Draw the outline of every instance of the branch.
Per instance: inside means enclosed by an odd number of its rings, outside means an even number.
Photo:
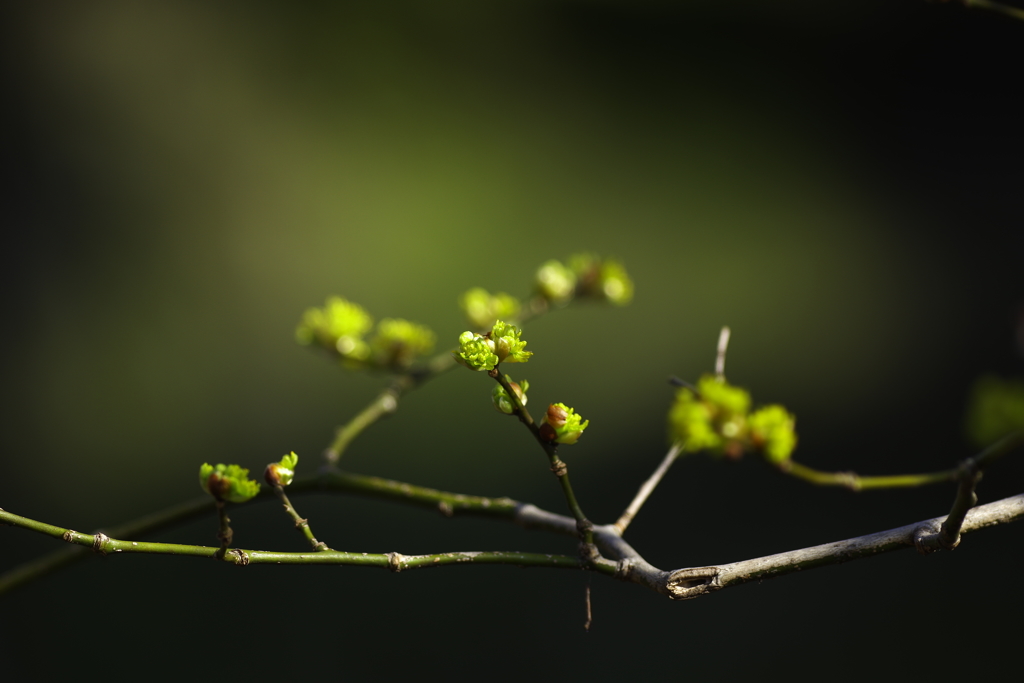
[[[425,555],[406,556],[399,553],[356,553],[327,550],[302,553],[261,551],[236,548],[226,552],[220,547],[131,541],[112,538],[101,532],[92,535],[38,522],[0,510],[0,522],[30,529],[79,546],[87,547],[103,555],[115,553],[132,553],[178,555],[211,558],[241,566],[252,564],[321,564],[383,567],[395,571],[469,563],[484,564],[510,564],[518,566],[538,566],[579,569],[583,568],[580,558],[560,555],[514,552],[450,552]],[[613,574],[616,568],[615,564],[605,560],[603,564],[594,564],[593,569],[604,574]]]
[[[673,599],[689,599],[735,585],[911,547],[921,548],[921,539],[938,532],[946,518],[939,517],[887,531],[803,549],[717,566],[694,567],[668,571],[654,567],[626,542],[615,525],[595,526],[593,532],[595,543],[605,556],[587,562],[571,556],[497,551],[442,553],[406,557],[398,553],[376,554],[350,553],[334,551],[287,553],[235,549],[225,553],[221,560],[243,565],[254,563],[295,564],[331,564],[386,567],[394,571],[457,564],[504,564],[589,570],[645,586]],[[326,476],[324,481],[307,481],[306,490],[319,487],[361,491],[445,510],[438,502],[443,500],[452,514],[457,510],[509,519],[522,527],[578,536],[576,519],[505,498],[493,499],[442,492],[378,478],[335,474]],[[100,553],[156,553],[218,558],[220,548],[117,540],[101,532],[91,535],[38,522],[0,510],[0,523],[23,527],[75,544],[77,548],[27,563],[0,576],[0,594],[67,563],[88,556],[87,548]],[[960,535],[1024,518],[1024,493],[972,509],[965,515]],[[146,518],[164,525],[176,514],[180,520],[213,507],[213,503],[206,498],[199,507],[192,503]],[[139,522],[121,528],[140,528]]]
[[[716,566],[681,569],[671,573],[666,583],[667,594],[674,599],[687,599],[697,597],[723,588],[779,576],[797,571],[830,565],[901,549],[917,547],[919,538],[938,531],[946,518],[938,517],[887,531],[779,554]],[[960,534],[966,533],[991,526],[1012,522],[1024,517],[1024,493],[972,509],[966,515]]]

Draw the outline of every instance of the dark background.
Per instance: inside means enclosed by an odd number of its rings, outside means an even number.
[[[328,7],[257,3],[29,3],[3,6],[5,207],[0,508],[82,531],[109,526],[195,496],[198,464],[233,461],[256,470],[294,449],[311,468],[334,431],[383,387],[384,378],[343,372],[293,343],[301,311],[336,293],[363,304],[377,317],[402,316],[430,325],[447,347],[465,327],[454,301],[470,285],[524,295],[539,263],[585,249],[618,256],[636,278],[636,300],[628,309],[569,308],[529,326],[531,399],[568,402],[593,422],[582,441],[564,453],[583,507],[596,522],[613,521],[664,453],[669,373],[692,379],[712,369],[718,328],[733,327],[727,375],[761,402],[784,402],[798,417],[798,459],[814,467],[880,474],[944,469],[971,453],[962,416],[972,382],[981,375],[1021,376],[1024,232],[1020,67],[1024,62],[1024,22],[952,5],[921,2],[434,2]],[[636,586],[593,577],[594,628],[582,630],[585,574],[491,566],[400,574],[349,568],[228,567],[182,558],[135,556],[91,560],[0,597],[0,659],[5,680],[42,680],[87,670],[162,678],[222,675],[469,676],[514,679],[562,674],[597,679],[678,676],[731,679],[780,672],[842,680],[1019,672],[1021,525],[971,534],[956,552],[923,557],[907,551],[675,603]],[[899,526],[947,512],[953,488],[855,494],[786,481],[752,460],[729,465],[698,455],[678,463],[626,536],[647,559],[663,569],[729,562]],[[490,410],[484,378],[460,370],[407,397],[396,417],[364,434],[345,455],[345,468],[465,493],[506,495],[561,512],[561,495],[526,433]],[[306,496],[296,502],[319,536],[339,550],[411,553],[485,549],[572,552],[572,542],[476,519],[452,519],[359,498]],[[241,547],[300,550],[303,544],[272,503],[235,510],[236,541]],[[19,529],[1,529],[0,571],[53,550],[59,544]],[[1020,492],[1024,473],[1020,453],[989,471],[979,493],[983,503]],[[215,544],[213,518],[158,534],[154,540]]]

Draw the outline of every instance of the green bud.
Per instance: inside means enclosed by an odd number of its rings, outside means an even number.
[[[394,369],[402,369],[408,367],[415,358],[432,352],[435,342],[435,335],[429,328],[401,319],[386,318],[380,321],[377,327],[377,333],[370,343],[372,365]]]
[[[572,298],[576,282],[576,276],[572,271],[557,260],[551,260],[542,265],[536,273],[535,280],[537,290],[543,298],[555,303],[566,303]]]
[[[973,442],[980,447],[986,446],[1015,431],[1024,431],[1024,382],[1005,380],[992,376],[986,376],[978,380],[974,385],[969,405],[967,419],[967,431]]]
[[[521,329],[512,325],[499,320],[494,323],[490,336],[494,343],[494,351],[500,362],[508,362],[512,363],[527,362],[534,353],[523,350],[528,342],[520,340]]]
[[[691,452],[707,450],[733,457],[740,457],[744,451],[752,447],[762,452],[770,462],[779,463],[788,460],[797,442],[794,417],[779,405],[765,406],[750,414],[750,394],[743,389],[732,386],[714,375],[705,375],[698,382],[697,389],[681,388],[669,413],[669,429],[670,439],[680,444],[683,450]]]
[[[478,329],[484,329],[492,326],[496,319],[514,319],[519,316],[521,308],[520,302],[515,298],[500,292],[494,295],[489,294],[484,288],[473,288],[464,293],[460,298],[459,304],[471,325]]]
[[[769,405],[759,409],[749,416],[750,439],[754,447],[760,449],[769,461],[775,463],[780,463],[789,459],[797,443],[797,436],[795,432],[795,418],[780,405]]]
[[[678,393],[675,401],[669,413],[669,424],[670,440],[679,443],[684,451],[693,452],[704,450],[717,450],[723,446],[724,440],[716,431],[712,423],[712,413],[708,406],[698,398],[690,388],[681,388]]]
[[[258,482],[248,478],[249,470],[234,464],[230,465],[218,464],[214,466],[204,463],[200,469],[200,484],[203,489],[218,500],[239,503],[245,502],[258,494],[260,486]]]
[[[339,355],[351,365],[359,365],[365,362],[369,356],[370,348],[362,338],[373,325],[373,320],[366,311],[356,304],[339,297],[332,297],[327,299],[324,309],[311,308],[306,311],[296,331],[296,339],[303,345],[317,344]]]
[[[675,402],[669,413],[669,430],[671,439],[680,443],[683,449],[690,452],[710,450],[736,457],[740,456],[749,434],[747,417],[750,407],[750,395],[745,390],[732,386],[713,375],[705,375],[699,380],[696,392],[688,388],[679,389]]]
[[[487,336],[474,333],[470,331],[464,331],[459,338],[459,350],[452,352],[456,361],[474,371],[491,370],[501,361],[495,353],[495,343]]]
[[[581,416],[575,413],[573,409],[562,403],[550,404],[540,426],[540,434],[546,440],[564,444],[575,444],[589,424],[589,420],[581,422]]]
[[[608,301],[616,305],[625,305],[631,300],[634,286],[625,269],[619,262],[613,259],[602,259],[594,253],[581,253],[570,256],[568,260],[569,267],[576,276],[576,296],[589,296]]]
[[[744,389],[732,386],[713,375],[708,374],[701,377],[698,383],[697,388],[702,400],[706,402],[717,414],[745,414],[749,411],[751,401],[749,393]]]
[[[601,266],[599,282],[601,294],[611,303],[619,306],[628,304],[632,300],[634,286],[624,267],[616,261],[607,258]]]
[[[492,401],[496,409],[503,413],[510,415],[514,413],[516,408],[515,403],[502,385],[496,384],[492,392]],[[513,382],[509,376],[505,375],[506,380],[519,400],[520,404],[524,407],[527,403],[526,391],[530,388],[528,382],[524,380],[521,385]]]
[[[298,457],[293,451],[283,457],[279,462],[269,464],[266,468],[264,473],[264,477],[268,484],[272,486],[286,486],[293,482],[296,466],[298,461]]]

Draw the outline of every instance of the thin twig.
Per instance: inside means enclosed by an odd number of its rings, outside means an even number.
[[[276,484],[273,488],[275,493],[281,501],[286,512],[294,521],[296,529],[307,539],[314,551],[319,552],[329,550],[329,547],[324,543],[317,540],[314,535],[309,525],[308,520],[303,518],[299,515],[286,494],[282,485]]]
[[[731,333],[730,327],[724,325],[721,329],[717,345],[717,350],[715,368],[715,374],[719,381],[724,381],[725,373],[725,367],[726,355]]]
[[[589,631],[592,621],[591,587],[588,578],[588,582],[585,588],[585,597],[586,619],[584,626],[584,631]]]
[[[230,520],[227,514],[225,502],[219,499],[215,501],[218,514],[219,522],[219,531],[217,536],[221,543],[219,551],[218,559],[222,558],[232,543],[233,537],[233,531],[230,526]]]
[[[568,467],[558,456],[556,443],[545,439],[541,434],[540,429],[504,374],[500,372],[498,366],[487,373],[500,384],[513,402],[514,408],[513,412],[528,429],[548,456],[551,471],[558,479],[568,507],[575,518],[581,542],[580,552],[585,558],[596,559],[598,555],[593,536],[593,525],[587,518],[579,504],[572,487],[568,474]]]
[[[655,471],[641,487],[633,500],[614,525],[618,529],[620,534],[624,533],[626,529],[677,458],[681,450],[680,443],[675,443],[668,452],[659,466]]]
[[[959,544],[961,531],[967,512],[978,502],[975,490],[985,468],[1024,441],[1024,433],[1012,433],[990,446],[977,456],[966,460],[957,468],[955,477],[958,482],[957,494],[950,512],[946,519],[934,533],[919,533],[915,540],[919,552],[926,553],[941,549],[951,550]]]

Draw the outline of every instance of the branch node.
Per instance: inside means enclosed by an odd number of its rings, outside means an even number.
[[[295,520],[295,527],[300,529],[308,526],[308,519],[300,518]]]
[[[74,536],[77,532],[70,529],[67,529],[62,536],[62,538],[65,542],[72,543],[74,542]]]
[[[697,568],[686,568],[674,571],[667,577],[666,586],[670,598],[676,600],[691,599],[721,588],[719,576],[721,570],[717,567],[701,567]]]
[[[836,477],[837,481],[840,485],[853,491],[859,491],[861,488],[861,483],[860,478],[855,472],[849,471],[847,472],[837,472]]]
[[[440,500],[437,505],[439,512],[444,516],[449,518],[453,516],[454,512],[453,507],[450,502],[444,500]]]
[[[250,557],[244,552],[238,549],[234,549],[228,552],[234,556],[233,563],[237,566],[247,566],[250,562]]]
[[[559,460],[553,464],[550,469],[557,477],[561,478],[567,474],[567,466],[563,461]]]
[[[396,552],[387,553],[389,570],[396,573],[400,572],[402,569],[402,563],[405,559],[404,556]]]
[[[940,549],[938,541],[938,533],[940,526],[936,523],[932,522],[930,523],[921,525],[914,530],[913,537],[914,545],[917,552],[923,556]]]
[[[633,558],[621,558],[616,564],[616,570],[614,574],[614,578],[623,581],[631,581],[632,574],[635,566]]]
[[[101,532],[97,532],[94,536],[94,540],[92,546],[93,550],[103,555],[107,554],[103,546],[110,538]]]

